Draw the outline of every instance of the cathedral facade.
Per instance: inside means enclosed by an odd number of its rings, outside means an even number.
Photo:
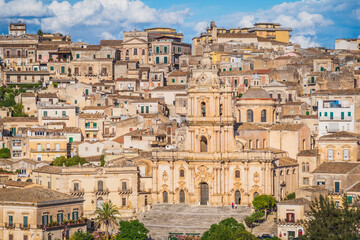
[[[237,139],[234,133],[235,121],[234,112],[233,93],[229,82],[221,82],[219,76],[217,68],[211,65],[210,52],[205,50],[205,54],[198,67],[192,70],[192,75],[188,87],[188,110],[186,118],[186,136],[178,141],[177,150],[171,151],[153,152],[151,160],[151,170],[152,182],[151,191],[153,203],[184,203],[192,205],[228,205],[232,203],[244,205],[250,205],[255,196],[262,194],[273,194],[273,166],[272,162],[274,158],[273,152],[269,150],[245,150],[242,142]]]

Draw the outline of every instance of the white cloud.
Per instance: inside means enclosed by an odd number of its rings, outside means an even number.
[[[102,32],[100,35],[102,39],[107,40],[114,40],[117,38],[115,36],[108,32]]]
[[[15,0],[7,2],[4,1],[6,0],[0,0],[0,18],[13,17],[25,17],[29,16],[34,17],[45,16],[47,11],[46,8],[41,1],[35,0]]]
[[[311,37],[307,37],[299,35],[299,36],[292,37],[291,42],[300,44],[302,48],[306,48],[319,46],[319,43],[318,43],[314,41],[313,41]]]
[[[240,20],[238,24],[240,28],[241,27],[249,27],[253,26],[253,25],[255,21],[255,16],[253,15],[246,15],[244,16],[243,16],[241,20]]]
[[[354,11],[355,13],[356,18],[359,20],[360,20],[360,8],[359,8]]]
[[[194,27],[194,31],[195,30],[197,35],[198,35],[205,31],[206,29],[209,25],[209,23],[205,21],[200,21],[202,22],[198,22]]]

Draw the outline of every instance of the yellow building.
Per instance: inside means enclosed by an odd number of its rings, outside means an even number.
[[[281,28],[279,23],[255,23],[253,28],[249,28],[248,31],[250,33],[254,32],[258,35],[257,36],[282,42],[289,43],[290,33],[293,30],[290,28]]]

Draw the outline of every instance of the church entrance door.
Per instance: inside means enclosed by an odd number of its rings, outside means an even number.
[[[239,190],[238,189],[235,193],[235,204],[239,205],[241,202],[241,195]]]
[[[182,189],[180,192],[180,203],[185,203],[185,193]]]
[[[207,203],[209,200],[209,188],[207,183],[201,183],[200,190],[200,204],[203,205],[207,205]]]

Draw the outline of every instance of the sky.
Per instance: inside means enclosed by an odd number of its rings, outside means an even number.
[[[257,22],[274,22],[279,23],[284,27],[293,28],[290,41],[301,44],[302,48],[320,46],[334,49],[335,38],[360,38],[360,0],[291,0],[287,1],[273,0],[161,0],[0,0],[0,33],[8,34],[8,22],[26,21],[29,33],[36,33],[39,28],[46,32],[60,32],[71,36],[73,41],[81,41],[91,44],[99,44],[100,39],[122,39],[123,31],[153,27],[171,27],[184,34],[184,41],[190,43],[193,37],[197,36],[209,26],[213,19],[218,27],[232,28],[241,27],[250,27]]]

